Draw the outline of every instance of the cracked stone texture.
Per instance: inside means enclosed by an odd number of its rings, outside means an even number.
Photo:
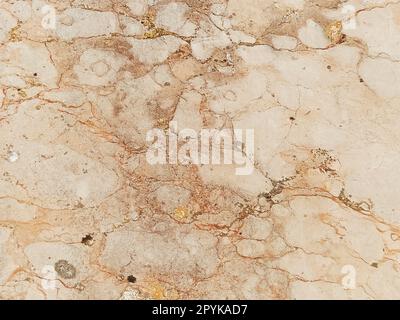
[[[395,1],[274,0],[104,0],[42,1],[5,0],[0,2],[0,299],[400,299],[400,156],[398,120],[400,116],[400,3]],[[255,170],[251,176],[237,177],[233,166],[151,165],[146,162],[146,132],[153,128],[166,129],[173,119],[183,128],[253,128],[255,132]],[[45,4],[55,9],[57,21],[54,30],[41,26]],[[354,268],[355,287],[345,287],[345,266]],[[353,7],[354,28],[347,28],[343,6]],[[51,266],[57,272],[52,278],[42,271]],[[50,280],[56,287],[47,288]]]

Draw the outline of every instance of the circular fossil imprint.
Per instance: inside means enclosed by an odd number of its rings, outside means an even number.
[[[58,275],[63,278],[66,279],[71,279],[75,278],[76,274],[76,268],[71,264],[67,262],[69,261],[64,260],[60,260],[55,263],[55,269]]]

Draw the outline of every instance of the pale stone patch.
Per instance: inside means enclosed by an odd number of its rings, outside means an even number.
[[[140,216],[136,209],[134,208],[132,209],[131,210],[130,217],[133,221],[137,221],[138,220]]]
[[[190,191],[185,189],[181,187],[168,185],[163,185],[153,192],[155,199],[161,204],[161,208],[167,213],[173,213],[175,209],[181,206],[185,206],[188,202],[190,197]]]
[[[244,220],[242,228],[241,227],[242,236],[248,238],[256,240],[266,240],[270,235],[272,231],[273,226],[272,226],[271,222],[265,219],[252,216],[249,216]]]
[[[16,1],[11,5],[11,9],[10,12],[20,20],[20,21],[25,22],[32,17],[32,9],[30,5],[25,1]]]
[[[7,160],[12,163],[16,162],[19,158],[19,154],[15,151],[11,151],[7,156]]]
[[[288,36],[274,36],[276,35],[272,36],[272,43],[274,47],[274,48],[279,49],[293,50],[294,49],[297,47],[298,42],[296,38]]]
[[[270,46],[262,45],[251,47],[244,46],[240,46],[236,51],[238,55],[242,58],[247,65],[252,66],[257,66],[267,64],[276,58],[275,53]]]
[[[227,30],[232,28],[231,20],[230,19],[223,16],[217,15],[212,15],[214,14],[210,15],[210,19],[217,28],[220,29]]]
[[[359,71],[360,75],[367,85],[377,94],[381,97],[390,99],[395,98],[400,98],[400,94],[398,86],[399,81],[400,77],[400,68],[399,64],[388,59],[382,58],[366,58],[361,62]],[[386,81],[382,81],[383,78]]]
[[[11,275],[18,269],[18,261],[15,259],[18,255],[13,256],[9,254],[8,250],[10,247],[15,253],[16,249],[15,246],[11,244],[12,238],[12,229],[7,227],[0,227],[0,255],[3,257],[0,261],[0,285],[4,285],[8,280]]]
[[[383,262],[375,272],[370,272],[367,282],[368,288],[369,286],[371,292],[382,299],[392,300],[395,299],[400,299],[400,278],[398,274],[398,262],[391,261]]]
[[[13,28],[17,25],[17,19],[14,18],[8,11],[1,9],[0,10],[0,43],[4,42],[8,39],[8,34],[11,30]]]
[[[117,31],[118,22],[116,16],[113,12],[101,12],[76,8],[72,8],[64,11],[59,18],[59,22],[56,28],[56,32],[59,37],[64,40],[71,40],[75,38],[85,38],[111,34]]]
[[[261,169],[271,173],[272,176],[281,179],[289,170],[289,173],[294,172],[289,164],[283,165],[282,163],[278,166],[271,166],[276,163],[272,162],[277,152],[284,144],[285,138],[290,127],[290,121],[288,121],[290,114],[288,111],[282,108],[271,108],[271,109],[264,111],[248,113],[244,113],[234,119],[234,126],[237,128],[256,128],[254,132],[255,140],[255,161],[260,164]]]
[[[132,14],[140,16],[145,14],[148,8],[148,3],[150,4],[154,4],[155,1],[151,0],[150,1],[142,0],[128,0],[127,3],[128,8],[129,8],[132,13]]]
[[[330,43],[330,42],[326,36],[324,31],[322,27],[317,23],[310,19],[306,21],[306,25],[300,28],[298,32],[298,36],[301,42],[309,47],[314,48],[326,48]]]
[[[226,33],[211,25],[203,23],[200,30],[197,32],[196,37],[191,41],[191,45],[193,56],[197,59],[201,61],[205,61],[213,54],[214,50],[218,48],[222,49],[230,45],[231,41],[229,37]]]
[[[28,41],[24,42],[10,42],[2,49],[0,49],[0,57],[9,61],[8,67],[22,68],[22,73],[31,76],[35,73],[38,73],[37,80],[50,88],[54,88],[57,86],[58,72],[51,60],[50,54],[44,44],[40,44]],[[18,77],[13,77],[11,82],[20,81]],[[1,66],[5,62],[0,62]],[[21,71],[17,73],[21,75]]]
[[[172,67],[172,71],[175,77],[182,81],[185,81],[201,73],[203,69],[203,65],[199,62],[193,58],[189,57],[189,58],[175,62]]]
[[[226,4],[222,3],[216,3],[212,4],[210,9],[213,14],[217,15],[221,15],[225,12],[226,8]]]
[[[97,86],[112,85],[116,81],[117,73],[126,61],[125,59],[110,51],[106,51],[95,49],[89,49],[82,54],[80,58],[80,63],[74,67],[74,71],[78,78],[80,83],[88,85]]]
[[[164,36],[154,39],[145,39],[141,40],[135,39],[129,39],[128,42],[133,46],[130,50],[138,59],[142,63],[152,65],[161,63],[165,61],[169,56],[171,54],[177,51],[184,42],[178,38],[173,36]]]
[[[238,242],[236,246],[239,254],[245,257],[254,258],[260,258],[266,255],[267,251],[266,245],[265,243],[260,241],[254,240],[245,239]]]
[[[140,292],[138,290],[130,288],[127,288],[123,293],[120,299],[121,300],[138,300],[139,296],[140,296]]]
[[[248,32],[255,35],[261,35],[272,24],[273,18],[273,11],[272,7],[280,4],[276,3],[271,7],[271,1],[259,0],[253,0],[251,4],[247,3],[242,0],[230,0],[227,4],[226,10],[224,11],[224,15],[230,17],[230,23],[234,29],[239,29],[245,32]]]
[[[314,254],[307,254],[300,250],[295,251],[287,254],[281,258],[273,262],[273,265],[287,271],[294,276],[297,276],[308,281],[311,281],[329,279],[329,273],[333,271],[336,265],[336,263],[332,258]]]
[[[0,220],[21,221],[25,221],[23,222],[34,220],[37,215],[37,208],[34,206],[9,198],[9,199],[5,198],[0,200]]]
[[[45,92],[42,96],[47,100],[48,100],[56,102],[60,102],[68,106],[78,107],[85,103],[86,99],[86,97],[84,93],[80,90],[78,90],[74,88],[63,88]]]
[[[188,20],[187,16],[186,16],[190,8],[186,3],[180,3],[172,2],[167,5],[161,7],[157,14],[155,21],[156,26],[178,34],[181,36],[194,36],[196,29],[196,25]]]
[[[212,83],[209,84],[212,95],[212,100],[209,102],[211,110],[220,114],[227,113],[233,115],[238,112],[248,109],[252,103],[256,104],[258,99],[261,99],[264,95],[268,94],[265,90],[267,86],[267,80],[265,74],[258,71],[253,70],[240,79],[231,81],[229,85],[215,86],[214,88]]]
[[[379,231],[376,226],[363,220],[355,218],[356,219],[347,219],[341,223],[346,230],[345,240],[350,246],[354,250],[366,261],[370,263],[377,261],[381,261],[384,255],[384,251],[385,245],[382,239]]]
[[[280,5],[291,8],[299,10],[302,10],[304,7],[304,0],[281,0],[280,2],[279,0],[279,5]]]
[[[65,261],[76,270],[74,276],[70,279],[62,278],[64,282],[75,283],[79,282],[80,279],[84,279],[88,271],[88,262],[86,254],[83,248],[78,245],[71,245],[59,242],[35,242],[28,245],[24,248],[24,252],[32,267],[32,271],[42,277],[41,273],[44,266],[54,266],[61,261]],[[59,280],[60,275],[56,275]]]
[[[30,195],[41,199],[41,204],[45,206],[55,208],[74,207],[80,203],[89,206],[99,202],[116,189],[118,183],[117,178],[113,172],[104,168],[98,163],[78,153],[63,147],[34,143],[20,145],[24,152],[24,160],[7,165],[7,170],[27,187],[30,188]],[[29,168],[29,172],[26,174],[22,168]],[[48,149],[52,146],[52,152]],[[12,194],[12,188],[8,191]]]
[[[140,36],[144,35],[145,31],[145,27],[138,21],[130,17],[121,16],[123,17],[119,17],[119,18],[121,22],[121,30],[122,28],[124,34],[128,36]]]
[[[162,87],[169,86],[175,81],[174,77],[171,72],[169,66],[164,64],[159,66],[155,67],[153,72],[154,78],[154,79],[157,83],[159,85]]]
[[[381,8],[376,8],[373,10],[366,10],[359,13],[356,20],[357,26],[354,28],[344,31],[348,36],[357,38],[366,43],[368,52],[372,57],[383,53],[395,60],[400,60],[400,25],[398,16],[400,12],[400,7],[397,5],[392,5]]]
[[[174,117],[172,121],[176,121],[178,126],[178,130],[189,128],[194,130],[199,133],[203,126],[203,124],[200,112],[200,106],[202,99],[201,95],[195,92],[196,91],[192,91],[183,94],[176,108]]]
[[[123,266],[129,265],[127,269],[137,272],[156,271],[163,274],[173,271],[171,277],[177,280],[190,283],[191,279],[195,274],[207,277],[214,273],[219,263],[216,247],[217,239],[212,235],[204,231],[194,230],[189,227],[183,227],[174,231],[169,235],[162,235],[162,231],[166,232],[170,229],[169,225],[161,225],[155,226],[159,232],[150,233],[143,230],[131,231],[117,231],[113,232],[107,237],[106,246],[100,258],[101,262],[108,267],[118,270]],[[136,258],[130,262],[129,256],[133,256]]]
[[[399,153],[386,144],[376,143],[372,143],[365,141],[358,147],[345,153],[340,156],[342,166],[341,171],[346,173],[345,184],[346,182],[346,190],[348,194],[353,195],[353,201],[357,202],[371,199],[373,202],[373,210],[388,222],[397,224],[400,220],[397,209],[398,199],[398,190],[392,186],[396,185],[400,177],[399,171],[395,170],[396,165],[400,160]],[[382,138],[386,141],[392,141],[393,137],[391,132],[382,133]],[[360,185],[360,180],[367,176],[370,178]],[[363,208],[368,209],[365,203]]]
[[[256,42],[256,38],[241,31],[234,30],[230,30],[228,33],[230,38],[233,43],[248,43],[253,44]]]
[[[345,290],[340,284],[324,282],[314,282],[294,281],[290,286],[291,295],[293,299],[306,300],[347,300],[345,299],[354,300],[367,300],[371,297],[361,288],[357,288],[357,290]]]

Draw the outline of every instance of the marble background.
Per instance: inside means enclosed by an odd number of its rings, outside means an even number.
[[[398,1],[280,0],[189,0],[179,1],[161,0],[1,0],[0,13],[0,299],[400,299],[400,127],[400,5]],[[235,165],[150,165],[145,157],[149,146],[145,133],[155,128],[167,131],[170,121],[177,121],[182,128],[254,129],[255,169],[250,176],[236,176]]]

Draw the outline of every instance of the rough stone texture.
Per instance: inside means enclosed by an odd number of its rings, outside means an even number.
[[[393,1],[273,0],[130,0],[72,1],[6,0],[0,2],[0,299],[396,299],[400,299],[400,147],[399,107],[400,99],[400,3]],[[146,159],[146,133],[155,127],[165,131],[172,120],[181,128],[255,129],[255,169],[250,176],[236,176],[234,165],[150,165]],[[54,28],[46,18],[53,9],[56,18]]]

